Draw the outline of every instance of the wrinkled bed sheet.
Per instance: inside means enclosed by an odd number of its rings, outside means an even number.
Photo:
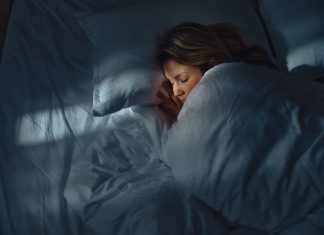
[[[0,230],[0,234],[13,235],[44,234],[48,235],[123,234],[166,234],[171,233],[208,234],[212,231],[225,232],[224,226],[218,216],[201,202],[185,193],[175,181],[168,167],[154,157],[161,150],[152,151],[161,139],[157,135],[162,132],[155,128],[154,120],[146,122],[150,127],[144,128],[145,111],[138,117],[129,109],[115,115],[98,118],[92,116],[92,81],[91,46],[80,29],[74,18],[76,14],[85,14],[104,3],[97,4],[92,1],[61,1],[15,0],[12,11],[0,68]],[[78,183],[72,184],[68,183],[76,180],[78,165],[89,159],[89,164],[80,176],[90,174],[84,187],[78,188]],[[147,130],[153,138],[148,142],[143,141],[149,137]],[[87,172],[92,167],[97,167],[95,172]],[[97,177],[93,186],[93,177]]]
[[[64,1],[60,1],[14,0],[4,47],[2,53],[0,69],[0,206],[0,234],[11,235],[31,234],[64,235],[83,234],[87,232],[77,215],[66,202],[63,192],[72,161],[82,154],[92,142],[93,137],[105,129],[108,117],[100,119],[95,119],[91,116],[92,90],[90,59],[82,55],[91,47],[85,43],[83,48],[79,47],[82,38],[78,31],[77,25],[72,19],[72,13],[70,7]]]
[[[92,113],[92,89],[91,46],[80,29],[74,18],[76,14],[86,14],[97,8],[108,9],[104,1],[85,1],[15,0],[12,11],[0,68],[0,228],[0,234],[10,235],[47,234],[45,235],[125,234],[135,231],[139,234],[222,234],[227,232],[219,215],[199,199],[188,194],[183,185],[174,179],[173,172],[162,162],[157,159],[162,157],[162,143],[165,127],[152,113],[153,108],[131,108],[103,118],[93,118]],[[256,230],[241,229],[230,232],[234,234],[265,234]]]
[[[108,129],[94,140],[93,144],[72,166],[65,192],[68,201],[80,215],[85,224],[96,234],[136,234],[141,235],[162,234],[211,234],[215,232],[219,234],[226,234],[225,225],[220,216],[195,198],[186,193],[174,178],[171,171],[164,163],[159,160],[161,137],[168,127],[156,117],[158,110],[153,108],[136,107],[136,113],[131,109],[125,109],[111,116]]]

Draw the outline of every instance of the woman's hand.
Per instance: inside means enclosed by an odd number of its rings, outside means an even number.
[[[165,89],[166,93],[158,90],[157,95],[162,101],[162,103],[158,106],[160,107],[162,111],[166,112],[172,119],[176,120],[179,113],[183,105],[181,101],[178,97],[174,96],[170,82],[166,81],[162,84]]]

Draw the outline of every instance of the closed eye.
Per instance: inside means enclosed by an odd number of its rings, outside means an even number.
[[[180,82],[183,83],[187,82],[189,79],[187,76],[186,78],[180,79]]]

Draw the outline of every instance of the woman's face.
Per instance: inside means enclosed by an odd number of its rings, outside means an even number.
[[[180,99],[182,103],[183,103],[195,85],[200,81],[203,76],[203,75],[199,68],[195,66],[182,64],[173,59],[167,61],[163,66],[164,73],[167,79],[171,82],[174,95]]]

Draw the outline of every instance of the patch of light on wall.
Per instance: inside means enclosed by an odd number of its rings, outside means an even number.
[[[65,117],[60,109],[38,111],[38,112],[26,114],[22,117],[16,123],[16,128],[17,144],[22,145],[32,145],[45,143],[57,141],[61,140],[67,137],[75,136],[79,136],[85,134],[90,130],[94,130],[100,127],[102,119],[100,118],[93,118],[91,114],[90,114],[84,110],[79,106],[73,106],[71,107],[67,107],[64,109]]]

